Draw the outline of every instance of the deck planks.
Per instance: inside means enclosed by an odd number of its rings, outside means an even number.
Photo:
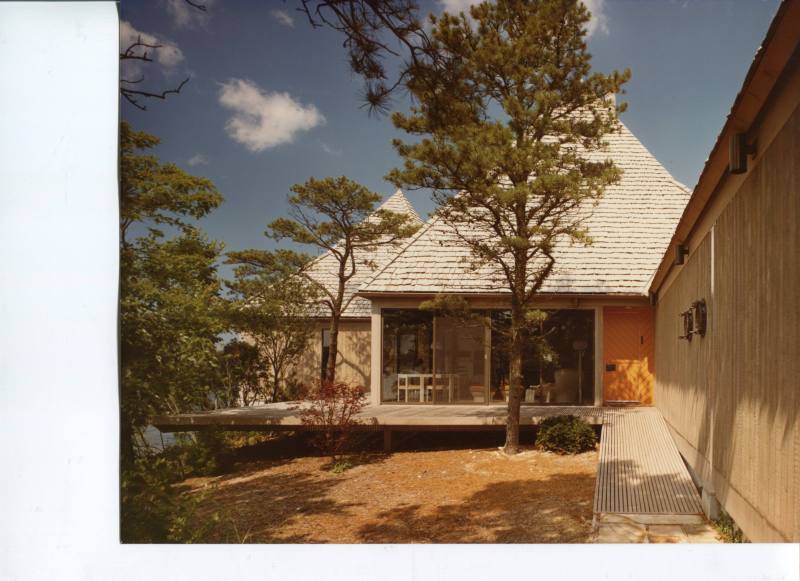
[[[698,514],[702,512],[699,495],[670,435],[664,419],[656,408],[643,407],[626,409],[604,408],[599,462],[594,504],[594,513],[641,514]]]

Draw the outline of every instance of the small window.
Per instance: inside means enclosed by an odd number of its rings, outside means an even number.
[[[320,374],[321,379],[323,379],[325,375],[325,371],[328,364],[328,360],[330,352],[330,341],[331,343],[330,330],[328,329],[322,329],[322,350]]]

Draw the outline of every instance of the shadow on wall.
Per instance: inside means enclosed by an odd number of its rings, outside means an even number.
[[[658,403],[668,421],[724,476],[755,512],[731,504],[726,510],[756,540],[779,537],[761,524],[759,513],[781,532],[783,540],[800,540],[800,437],[797,424],[800,407],[798,341],[798,311],[797,290],[800,286],[800,268],[796,253],[798,242],[797,161],[800,109],[796,109],[714,224],[714,228],[698,246],[659,302]],[[677,338],[682,334],[678,313],[700,297],[707,301],[709,320],[707,335],[688,342]],[[722,481],[715,492],[723,504],[736,498]]]
[[[342,345],[337,362],[337,374],[342,373],[341,379],[362,386],[367,394],[370,390],[371,350],[370,326],[365,331],[360,329],[348,329],[345,341],[346,345]]]

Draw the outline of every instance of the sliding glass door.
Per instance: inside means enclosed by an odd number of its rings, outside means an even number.
[[[595,385],[594,340],[594,309],[560,309],[556,310],[544,310],[543,320],[528,330],[523,360],[524,403],[575,405],[593,405]],[[509,344],[510,313],[506,311],[493,311],[492,316],[492,339],[490,400],[494,402],[507,401],[509,378]]]
[[[508,311],[496,310],[473,314],[467,318],[453,318],[415,309],[384,309],[383,313],[381,367],[381,402],[427,404],[464,404],[501,403],[507,402],[509,381],[509,339],[510,315]],[[594,401],[595,383],[594,340],[595,313],[593,309],[546,310],[542,321],[528,329],[523,360],[524,402],[537,404],[592,405]]]
[[[381,382],[381,400],[385,402],[420,403],[432,401],[433,372],[433,314],[415,309],[392,309],[383,311],[382,365]]]
[[[487,322],[483,314],[475,315],[468,320],[457,319],[446,317],[436,317],[435,324],[434,380],[436,388],[435,397],[437,402],[448,403],[485,403],[487,398],[488,361],[489,351]]]

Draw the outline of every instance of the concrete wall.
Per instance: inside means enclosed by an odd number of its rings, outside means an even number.
[[[746,175],[727,176],[688,243],[691,253],[685,265],[674,269],[660,289],[656,320],[656,404],[669,424],[678,447],[690,466],[752,541],[800,541],[800,427],[797,422],[800,405],[800,233],[800,75],[795,71],[767,105],[768,111],[752,134],[760,148]],[[677,338],[683,333],[680,312],[687,309],[692,301],[703,298],[708,304],[708,332],[704,338],[696,337],[690,342]]]
[[[370,385],[370,321],[341,321],[338,339],[337,380],[364,386],[367,391]],[[322,351],[322,329],[329,326],[329,321],[320,321],[317,325],[314,335],[303,358],[294,373],[296,378],[303,383],[310,384],[318,380],[320,376]]]

